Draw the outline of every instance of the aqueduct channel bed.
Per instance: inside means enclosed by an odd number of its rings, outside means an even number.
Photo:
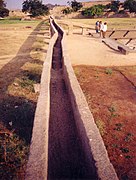
[[[48,171],[49,179],[81,179],[79,178],[88,179],[96,179],[97,175],[93,168],[91,171],[86,162],[84,153],[80,144],[81,144],[80,139],[78,138],[76,126],[73,112],[68,92],[65,84],[65,80],[63,76],[62,65],[62,52],[61,45],[62,36],[59,32],[58,37],[58,38],[54,46],[53,51],[52,67],[51,74],[51,101],[49,132],[49,162]],[[93,160],[92,162],[92,166],[94,166]]]

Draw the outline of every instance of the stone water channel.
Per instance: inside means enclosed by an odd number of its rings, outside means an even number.
[[[98,179],[96,170],[93,159],[92,162],[92,170],[86,160],[85,154],[81,145],[80,139],[79,139],[77,131],[73,112],[68,92],[66,87],[62,68],[63,64],[62,59],[62,52],[61,41],[63,35],[59,33],[58,38],[54,46],[53,51],[52,63],[51,76],[51,81],[50,90],[51,95],[50,108],[49,132],[48,161],[48,179],[91,179],[93,180]]]
[[[52,37],[50,41],[46,59],[43,66],[43,70],[41,80],[41,86],[35,116],[30,150],[25,179],[30,180],[36,179],[39,180],[75,179],[106,180],[118,180],[115,170],[109,160],[108,155],[101,136],[90,111],[82,91],[76,78],[68,57],[65,38],[65,33],[57,23],[51,18],[50,23],[50,28]]]

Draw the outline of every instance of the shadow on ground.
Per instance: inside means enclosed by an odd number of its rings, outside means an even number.
[[[0,105],[0,120],[4,126],[6,128],[16,134],[28,144],[30,143],[31,139],[32,130],[33,124],[34,114],[36,105],[37,104],[32,101],[27,100],[26,98],[20,97],[16,97],[8,95],[1,100]]]
[[[20,74],[25,74],[26,76],[30,76],[27,78],[31,80],[34,78],[35,83],[40,83],[40,76],[38,75],[31,74],[31,72],[26,71],[22,71],[21,67],[27,62],[34,63],[41,65],[42,65],[42,61],[36,59],[32,59],[30,56],[30,52],[32,51],[32,46],[33,44],[36,40],[37,35],[41,34],[40,30],[42,29],[43,22],[41,22],[30,34],[26,40],[19,50],[17,54],[13,59],[0,69],[0,131],[3,131],[3,126],[5,131],[9,130],[15,133],[28,144],[30,143],[31,139],[33,124],[35,110],[36,106],[36,102],[28,99],[24,96],[24,97],[13,96],[13,95],[8,94],[8,88],[14,81],[16,77],[20,77]],[[25,55],[19,58],[19,54],[27,54]]]
[[[14,80],[16,76],[20,73],[21,69],[21,68],[24,64],[32,59],[31,57],[27,55],[28,56],[21,57],[23,58],[18,57],[18,54],[23,54],[21,53],[30,54],[31,50],[32,50],[32,46],[36,39],[36,35],[38,34],[38,30],[39,31],[42,24],[43,23],[40,23],[29,36],[19,50],[15,58],[14,58],[8,63],[3,67],[1,68],[0,73],[0,94],[3,93],[5,93],[8,87]],[[31,35],[35,35],[34,37]]]

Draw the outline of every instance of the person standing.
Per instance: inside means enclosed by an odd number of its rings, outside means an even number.
[[[103,38],[105,38],[107,30],[107,23],[105,22],[102,27],[102,34]]]
[[[103,24],[102,21],[99,21],[99,26],[100,38],[102,35]]]
[[[96,33],[99,33],[99,22],[98,20],[95,24],[95,27]]]

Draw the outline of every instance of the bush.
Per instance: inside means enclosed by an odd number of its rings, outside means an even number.
[[[135,12],[136,14],[136,0],[126,0],[124,3],[123,7],[125,8],[123,9],[126,9],[130,11],[130,13]]]
[[[110,68],[106,68],[105,73],[111,75],[112,73],[112,69]]]
[[[72,9],[68,7],[64,9],[63,8],[62,13],[66,15],[71,13],[72,11]]]
[[[106,7],[108,10],[109,8],[111,12],[118,12],[119,11],[120,1],[118,0],[115,0],[111,1],[111,3],[107,4]]]

